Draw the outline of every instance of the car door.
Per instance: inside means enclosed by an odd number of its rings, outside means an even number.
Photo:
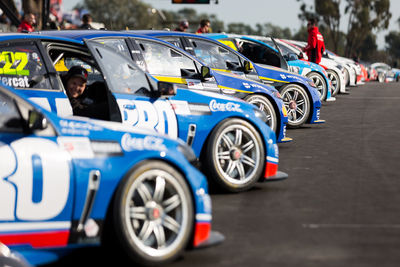
[[[212,77],[206,80],[201,80],[200,70],[202,65],[177,49],[174,46],[148,39],[132,38],[132,43],[136,45],[145,63],[147,71],[160,81],[164,81],[187,85],[188,89],[195,89],[212,91],[216,92],[220,92],[220,91],[214,78]]]
[[[131,59],[126,57],[116,52],[98,41],[84,40],[101,69],[107,86],[115,97],[121,114],[122,122],[129,125],[147,129],[168,135],[176,139],[178,135],[178,125],[175,112],[168,100],[164,98],[154,97],[147,77],[144,72],[134,65]]]
[[[69,232],[71,225],[74,181],[70,155],[59,143],[59,137],[49,121],[46,128],[36,127],[34,131],[27,131],[36,117],[40,116],[30,105],[25,102],[15,98],[0,87],[0,219],[0,241],[10,245],[29,244],[34,247],[51,246],[62,246],[68,244]]]
[[[244,68],[245,70],[244,64],[245,60],[241,57],[225,47],[223,46],[226,45],[235,48],[235,44],[231,40],[224,41],[224,45],[222,44],[207,40],[199,38],[185,37],[189,43],[193,48],[196,57],[203,61],[207,65],[216,70],[228,72],[232,73],[236,75],[252,79],[253,80],[259,81],[258,74],[254,68],[250,69],[245,73]]]
[[[48,58],[45,54],[43,48],[39,42],[35,40],[8,40],[0,43],[0,80],[2,83],[23,91],[33,101],[39,104],[48,110],[56,113],[60,115],[72,115],[72,109],[68,99],[61,86],[55,70]]]

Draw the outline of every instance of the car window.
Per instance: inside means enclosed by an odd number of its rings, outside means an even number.
[[[2,83],[18,89],[24,88],[39,89],[52,89],[50,81],[48,77],[45,65],[41,55],[37,47],[34,43],[26,44],[20,44],[7,45],[0,45],[0,80]]]
[[[96,51],[96,58],[101,66],[103,74],[106,78],[107,85],[112,92],[117,93],[149,95],[151,90],[145,73],[137,66],[133,62],[131,58],[127,58],[106,46],[97,42],[92,42],[88,41],[92,51]]]
[[[56,62],[54,66],[56,70],[60,75],[61,77],[65,77],[65,76],[70,68],[74,66],[80,66],[84,68],[88,71],[88,85],[89,85],[97,81],[104,81],[104,80],[101,73],[96,67],[80,58],[72,56],[66,56],[61,57],[57,62]]]
[[[172,44],[177,47],[182,48],[180,49],[184,49],[184,48],[181,41],[179,37],[167,36],[163,37],[161,37],[161,39]]]
[[[222,69],[227,69],[227,61],[236,65],[240,65],[240,61],[239,57],[227,49],[223,47],[210,42],[197,39],[189,39],[189,42],[193,45],[194,49],[195,55],[207,65],[213,68]]]
[[[106,45],[110,47],[123,54],[124,56],[131,57],[129,52],[129,48],[125,40],[126,39],[119,39],[105,38],[103,39],[96,39],[98,42]]]
[[[256,63],[264,64],[279,67],[281,67],[280,60],[280,59],[276,52],[272,52],[272,49],[270,49],[265,46],[258,43],[247,40],[240,39],[239,41],[238,39],[239,46],[239,50],[244,56],[248,58],[252,61]]]
[[[166,45],[160,44],[155,42],[151,42],[143,40],[136,40],[140,48],[144,58],[147,68],[148,72],[155,75],[182,76],[182,70],[184,69],[192,72],[196,72],[194,61],[190,58],[176,50]]]
[[[12,99],[8,96],[0,92],[0,132],[20,132],[22,131],[21,122],[21,118],[16,106]]]

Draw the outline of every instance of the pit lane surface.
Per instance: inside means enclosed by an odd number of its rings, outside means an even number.
[[[324,103],[321,112],[321,118],[326,120],[326,124],[309,126],[288,131],[288,136],[294,139],[292,143],[280,144],[280,170],[289,173],[289,178],[285,181],[261,184],[248,192],[237,194],[213,194],[213,229],[222,232],[226,239],[220,246],[185,252],[182,258],[166,266],[230,266],[347,266],[400,266],[400,176],[397,171],[400,164],[400,125],[398,117],[400,113],[400,85],[396,83],[386,84],[369,83],[350,89],[350,95],[339,95],[336,102]],[[85,249],[49,266],[82,266],[83,260],[92,266],[103,265],[105,261],[118,260],[98,249]],[[133,266],[128,263],[119,263],[118,266]]]

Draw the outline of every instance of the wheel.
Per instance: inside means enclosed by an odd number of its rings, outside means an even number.
[[[309,78],[313,81],[316,86],[319,93],[320,99],[322,101],[324,101],[326,99],[327,95],[327,85],[322,75],[318,73],[314,72],[310,72],[307,76]]]
[[[379,83],[383,83],[385,80],[385,74],[381,72],[381,73],[378,74],[378,79]]]
[[[330,79],[332,86],[332,96],[336,96],[340,90],[340,79],[338,75],[335,71],[327,69],[329,70],[326,71],[329,79]]]
[[[298,85],[294,84],[289,84],[282,87],[281,92],[282,98],[285,106],[288,111],[288,127],[295,128],[299,127],[305,123],[308,118],[310,111],[310,100],[308,95],[304,88]]]
[[[272,104],[268,98],[264,96],[260,95],[251,95],[247,97],[244,100],[252,104],[257,106],[260,110],[264,112],[267,117],[267,124],[271,127],[272,131],[276,133],[277,125],[277,116],[274,108]]]
[[[210,184],[218,186],[219,189],[230,192],[237,192],[244,191],[250,188],[256,183],[263,173],[265,161],[265,149],[260,135],[256,129],[249,123],[241,119],[226,119],[217,125],[212,132],[208,141],[203,161],[205,166],[204,171],[208,174],[207,176],[210,180]]]
[[[117,189],[113,205],[113,224],[112,231],[116,233],[112,239],[117,240],[118,244],[134,262],[146,265],[163,264],[171,261],[178,257],[186,246],[192,232],[194,208],[190,191],[183,177],[176,169],[164,162],[155,160],[143,161],[126,176]]]

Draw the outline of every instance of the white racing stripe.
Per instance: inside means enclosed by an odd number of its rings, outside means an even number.
[[[212,215],[210,214],[196,214],[196,220],[201,221],[211,221],[212,219]]]
[[[69,229],[71,226],[71,222],[67,221],[58,221],[54,222],[26,222],[4,223],[0,223],[0,232],[17,231],[38,230],[53,230],[57,229],[62,230]]]

